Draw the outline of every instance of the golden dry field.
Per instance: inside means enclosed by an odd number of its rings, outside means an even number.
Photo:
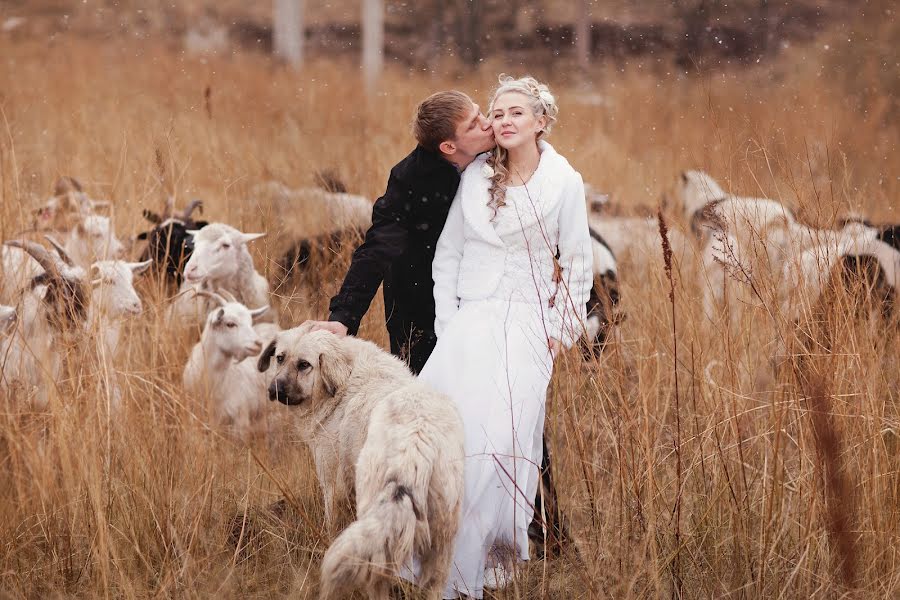
[[[848,296],[837,294],[822,308],[828,324],[792,323],[782,312],[769,273],[754,273],[748,302],[729,307],[729,319],[710,321],[701,312],[695,250],[674,263],[671,291],[662,260],[643,270],[634,256],[620,259],[624,321],[601,357],[589,362],[572,350],[557,365],[548,406],[548,431],[562,509],[571,522],[576,544],[556,560],[529,562],[523,577],[494,598],[898,598],[900,589],[900,332],[897,321],[859,317]],[[0,414],[0,598],[238,598],[315,597],[320,560],[330,541],[315,475],[305,449],[289,437],[246,445],[204,425],[203,408],[180,386],[189,341],[164,318],[165,299],[154,281],[142,280],[143,314],[130,320],[124,348],[113,364],[123,391],[123,410],[110,412],[110,369],[90,359],[90,339],[69,354],[46,411],[35,412],[17,395],[3,393]],[[409,125],[415,103],[433,91],[457,87],[484,104],[499,72],[520,74],[530,69],[493,58],[474,74],[452,68],[429,75],[388,67],[378,94],[366,97],[356,62],[315,60],[296,73],[255,55],[198,58],[146,40],[113,44],[62,35],[50,42],[0,37],[0,233],[6,241],[30,226],[30,209],[50,194],[59,175],[77,176],[92,197],[111,200],[117,232],[122,239],[147,229],[140,210],[161,208],[165,198],[205,200],[204,218],[230,223],[245,231],[273,230],[286,223],[297,236],[323,231],[322,216],[303,210],[275,215],[252,198],[253,186],[273,179],[294,188],[313,184],[316,170],[334,169],[354,191],[374,200],[383,191],[390,168],[413,148]],[[835,60],[842,36],[825,34],[810,45],[791,47],[767,64],[686,76],[640,61],[593,68],[588,86],[562,69],[532,69],[556,90],[562,113],[549,141],[595,186],[626,207],[661,203],[672,230],[688,231],[673,205],[675,184],[682,169],[705,169],[736,194],[780,199],[810,223],[824,227],[852,209],[879,223],[900,222],[900,155],[896,88],[865,52]],[[281,287],[275,300],[284,327],[324,316],[342,275],[341,264],[316,278]],[[270,236],[252,243],[257,269],[274,280],[282,237]],[[365,320],[360,335],[386,345],[380,299]],[[796,352],[794,363],[775,369],[772,359],[778,340]],[[276,516],[265,508],[287,495],[286,509]]]

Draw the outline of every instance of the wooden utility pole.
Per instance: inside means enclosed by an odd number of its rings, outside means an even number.
[[[283,60],[293,67],[298,69],[303,63],[303,45],[305,34],[303,18],[305,0],[274,0],[273,9],[273,46],[275,55]]]
[[[362,64],[366,90],[369,94],[374,91],[383,69],[384,44],[384,9],[383,0],[362,0],[363,57],[362,55]]]

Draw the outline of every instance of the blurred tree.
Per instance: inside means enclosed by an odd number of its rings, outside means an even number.
[[[305,0],[274,0],[273,13],[273,46],[274,54],[295,68],[299,68],[302,64],[303,54],[304,29],[303,16]]]
[[[591,22],[590,0],[579,0],[579,13],[575,28],[575,35],[577,62],[583,76],[589,68],[591,51],[591,33],[592,29]]]
[[[475,66],[484,58],[481,46],[482,28],[484,13],[484,3],[472,0],[457,0],[456,5],[457,11],[457,36],[461,59],[467,66]]]
[[[384,50],[384,7],[383,0],[363,0],[362,11],[363,48],[362,64],[367,92],[372,93],[380,77],[383,68]]]

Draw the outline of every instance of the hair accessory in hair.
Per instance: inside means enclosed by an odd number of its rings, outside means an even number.
[[[539,98],[543,104],[547,107],[551,106],[555,101],[554,96],[547,90],[541,90],[538,95]]]
[[[495,172],[491,165],[485,163],[481,169],[481,174],[486,178],[490,179],[495,176]]]

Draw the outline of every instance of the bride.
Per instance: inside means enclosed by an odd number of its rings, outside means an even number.
[[[544,140],[559,112],[549,88],[531,77],[516,79],[503,75],[488,108],[498,146],[488,155],[477,158],[464,172],[436,250],[433,267],[437,344],[419,377],[456,402],[465,425],[465,497],[450,577],[443,597],[482,598],[486,579],[505,580],[514,570],[516,562],[528,559],[528,526],[534,512],[533,502],[538,484],[546,394],[555,358],[562,347],[570,347],[583,331],[584,310],[592,280],[592,259],[582,177]]]

